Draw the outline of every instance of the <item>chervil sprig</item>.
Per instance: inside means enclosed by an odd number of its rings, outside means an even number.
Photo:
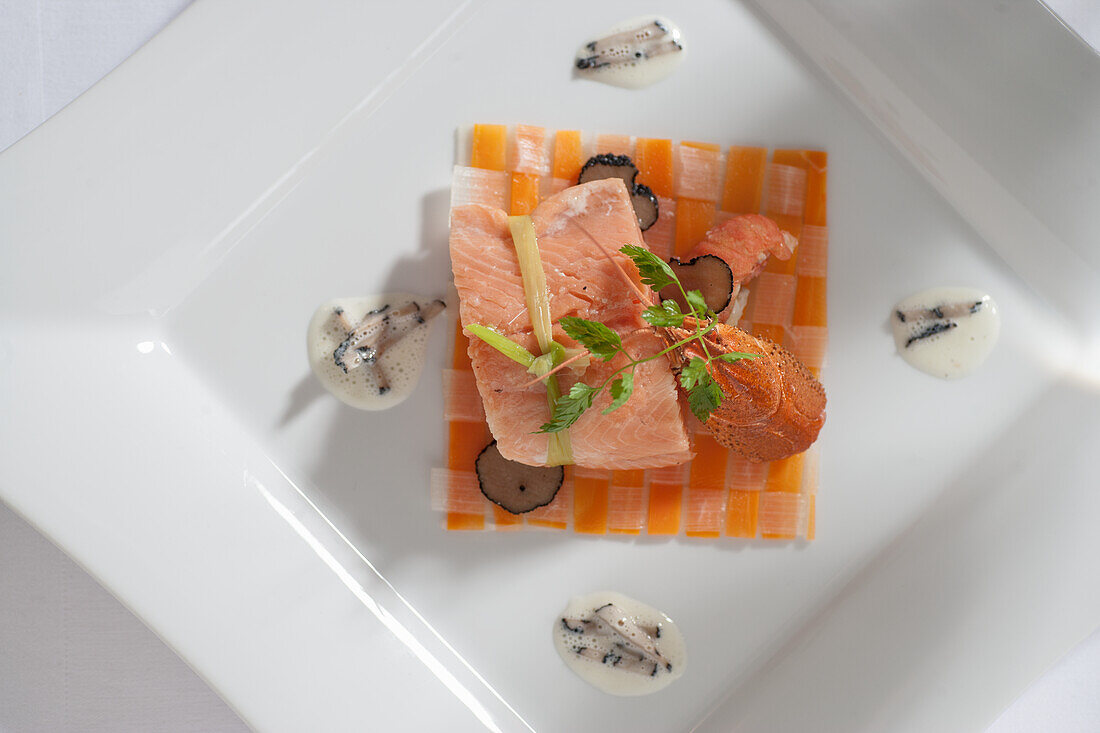
[[[620,250],[634,261],[643,283],[658,291],[674,283],[679,289],[690,312],[685,314],[676,301],[667,299],[644,310],[641,317],[656,328],[682,328],[687,319],[691,318],[693,333],[650,356],[636,359],[626,351],[618,334],[604,324],[581,318],[562,318],[559,322],[565,332],[595,356],[607,361],[622,353],[628,362],[614,371],[600,384],[594,387],[580,382],[555,402],[551,419],[540,428],[540,432],[554,433],[566,429],[578,420],[604,389],[608,389],[613,401],[602,413],[607,414],[623,406],[633,393],[635,369],[640,365],[676,350],[692,342],[698,342],[705,356],[695,356],[679,372],[679,384],[687,395],[689,408],[703,422],[722,402],[723,392],[708,369],[713,361],[731,362],[757,356],[740,352],[711,355],[704,337],[717,326],[717,315],[708,309],[701,293],[697,290],[686,291],[669,265],[645,248],[628,244]]]

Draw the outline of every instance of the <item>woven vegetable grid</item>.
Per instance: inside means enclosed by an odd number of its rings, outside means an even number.
[[[546,132],[543,128],[528,126],[477,125],[460,140],[460,164],[455,168],[451,207],[477,202],[520,214],[529,213],[542,198],[574,184],[584,161],[598,153],[628,154],[640,169],[637,181],[650,187],[659,199],[659,221],[643,234],[649,248],[664,258],[689,252],[712,226],[735,214],[761,212],[800,240],[794,256],[786,262],[770,257],[764,273],[744,286],[751,292],[738,326],[784,345],[820,377],[827,341],[826,299],[828,234],[826,216],[827,153],[817,151],[776,149],[769,158],[766,148],[734,146],[723,152],[719,145],[611,135],[586,136],[577,131]],[[818,449],[768,464],[753,464],[721,446],[694,420],[694,459],[686,465],[640,471],[614,471],[567,467],[565,483],[552,503],[523,515],[512,515],[484,498],[478,487],[473,461],[491,439],[467,354],[467,338],[456,324],[452,367],[444,372],[445,416],[449,432],[448,466],[431,472],[432,508],[446,513],[445,527],[454,530],[572,529],[576,532],[782,539],[814,539]]]

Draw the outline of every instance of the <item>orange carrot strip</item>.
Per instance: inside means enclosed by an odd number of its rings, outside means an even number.
[[[630,487],[643,487],[645,479],[645,470],[637,469],[639,470],[616,470],[612,472],[612,483],[617,486]]]
[[[478,455],[486,446],[492,440],[486,423],[464,423],[452,422],[449,427],[449,437],[448,468],[454,471],[476,472],[475,462]]]
[[[807,170],[804,217],[805,224],[811,226],[827,226],[827,178],[828,156],[825,151],[815,151],[805,150],[798,151],[800,160],[796,163]]]
[[[816,326],[823,327],[827,325],[827,281],[825,277],[799,277],[796,290],[794,310],[792,316],[792,323],[796,326]]]
[[[806,540],[814,540],[816,536],[816,495],[810,495],[809,500],[809,510],[808,525],[806,535]]]
[[[775,150],[767,170],[765,214],[776,222],[780,229],[788,232],[797,238],[801,238],[801,234],[806,197],[807,163],[802,156],[802,151],[782,150]],[[796,248],[794,255],[786,261],[772,256],[765,267],[766,271],[778,274],[795,274],[799,252]]]
[[[727,501],[727,508],[726,535],[731,537],[746,538],[753,538],[757,535],[758,511],[760,492],[731,489]]]
[[[773,256],[769,257],[765,266],[765,272],[781,275],[794,275],[796,271],[799,253],[797,247],[794,254],[785,261]],[[794,217],[769,213],[768,217],[773,219],[781,229],[789,233],[797,239],[801,239],[802,231],[802,225],[800,220]]]
[[[539,176],[534,174],[513,172],[511,176],[511,188],[510,215],[523,215],[528,214],[537,206],[539,199]]]
[[[721,210],[735,214],[756,213],[760,212],[767,159],[767,149],[759,147],[731,146],[727,154],[726,177],[722,200]]]
[[[675,256],[683,256],[702,240],[706,233],[713,225],[715,214],[715,203],[711,201],[705,201],[686,198],[678,198],[676,205],[674,252]]]
[[[478,124],[474,126],[471,159],[471,166],[486,169],[500,171],[506,170],[507,136],[507,128],[503,125],[492,125]]]
[[[464,514],[449,512],[446,517],[446,529],[451,530],[484,530],[485,526],[485,519],[484,515],[478,515]]]
[[[648,515],[648,534],[655,535],[674,535],[679,533],[681,514],[682,483],[665,483],[651,480]]]
[[[784,327],[777,324],[757,324],[754,322],[752,328],[752,333],[757,336],[763,336],[768,338],[778,344],[784,343]]]
[[[607,530],[608,502],[608,489],[610,481],[610,473],[606,471],[594,471],[575,468],[573,474],[574,528],[577,533],[604,534]]]
[[[524,519],[522,515],[512,514],[498,505],[492,504],[493,515],[495,528],[499,530],[509,530],[520,529]]]
[[[554,178],[568,180],[571,185],[575,185],[584,162],[582,142],[580,131],[571,130],[567,131],[557,131],[555,135],[553,157],[551,173]]]
[[[778,491],[792,493],[796,493],[801,489],[805,454],[801,453],[787,458],[770,462],[764,491],[773,492]]]
[[[797,156],[791,155],[789,162],[803,167],[807,174],[804,215],[805,225],[801,238],[807,246],[805,254],[799,254],[799,263],[805,256],[807,263],[796,268],[799,275],[793,318],[794,326],[827,326],[827,253],[828,245],[827,218],[827,153],[820,151],[799,151]],[[820,370],[820,364],[810,370]],[[800,243],[799,250],[804,249]]]
[[[634,154],[634,148],[631,135],[620,135],[602,134],[597,136],[595,154],[605,154],[624,155],[633,158]]]
[[[454,471],[476,472],[475,462],[477,456],[491,440],[487,424],[483,423],[465,423],[451,422],[449,426],[448,468]],[[448,528],[473,529],[484,529],[485,515],[465,515],[449,511],[447,521]],[[463,489],[452,483],[451,491],[460,491]]]
[[[730,450],[720,445],[709,433],[702,432],[696,436],[694,448],[697,454],[690,464],[685,526],[687,536],[706,537],[720,536],[725,510],[726,469]]]
[[[724,489],[726,485],[726,473],[729,456],[729,450],[717,442],[709,433],[703,432],[696,436],[694,448],[696,455],[690,464],[688,485],[692,488],[707,489]]]
[[[639,171],[637,182],[648,186],[657,197],[671,198],[674,194],[673,181],[673,150],[671,141],[666,139],[652,139],[640,138],[636,144],[636,155],[635,162]]]
[[[693,149],[711,152],[721,152],[721,148],[719,145],[711,143],[687,141],[683,141],[680,145]]]
[[[753,463],[731,451],[727,473],[727,482],[730,490],[727,499],[726,535],[736,537],[755,537],[757,533],[757,514],[760,494],[765,482],[768,464]]]

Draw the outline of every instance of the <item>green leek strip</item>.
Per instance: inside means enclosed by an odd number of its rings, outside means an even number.
[[[550,352],[553,341],[548,289],[538,247],[534,225],[530,216],[509,216],[509,224],[520,267],[527,308],[532,322],[533,330],[541,350],[545,354]]]
[[[532,323],[533,330],[542,353],[552,355],[551,363],[564,352],[563,347],[553,341],[548,289],[542,264],[534,225],[530,216],[509,216],[509,227],[519,263],[527,307]],[[547,458],[548,465],[565,465],[573,463],[570,439],[567,431],[550,434]],[[545,380],[549,405],[552,414],[557,400],[561,394],[556,375],[552,375]]]
[[[481,339],[504,355],[522,365],[530,370],[537,358],[521,345],[513,341],[494,328],[477,324],[472,324],[465,327],[467,332]]]

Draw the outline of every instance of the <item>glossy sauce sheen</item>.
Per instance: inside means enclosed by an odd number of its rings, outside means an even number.
[[[614,86],[636,89],[651,85],[670,76],[683,60],[686,50],[681,31],[674,23],[660,16],[650,15],[636,18],[614,26],[599,37],[585,43],[578,51],[574,64],[578,75]]]
[[[980,290],[962,287],[941,287],[923,291],[901,301],[893,309],[890,320],[898,352],[914,368],[934,376],[946,379],[959,378],[971,373],[983,363],[995,345],[1000,332],[1000,317],[996,304],[989,295]]]
[[[553,636],[555,647],[567,666],[585,681],[604,692],[619,696],[636,696],[649,694],[662,689],[682,675],[686,667],[686,648],[682,634],[670,618],[654,608],[617,592],[604,591],[573,598],[554,621]],[[578,650],[599,645],[603,640],[584,632],[571,630],[570,623],[578,619],[592,619],[597,610],[607,604],[613,604],[640,627],[660,630],[650,639],[671,668],[658,666],[654,673],[623,670],[615,665],[615,657],[611,654],[604,660],[583,656]]]
[[[310,366],[315,376],[328,391],[346,404],[362,410],[384,410],[399,404],[411,394],[417,384],[425,362],[427,338],[432,325],[430,321],[412,328],[398,341],[382,352],[377,361],[378,369],[384,373],[390,389],[381,393],[374,370],[360,367],[344,372],[334,361],[334,352],[347,337],[347,331],[337,315],[342,308],[345,321],[356,325],[371,311],[387,305],[394,309],[411,302],[428,303],[433,299],[406,293],[388,293],[370,296],[334,299],[318,308],[311,319],[307,334],[307,347]]]

